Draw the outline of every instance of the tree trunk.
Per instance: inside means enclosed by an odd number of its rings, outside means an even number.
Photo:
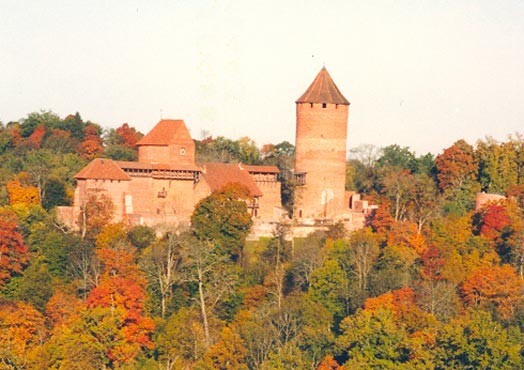
[[[206,307],[204,296],[203,277],[202,269],[201,266],[197,266],[198,278],[199,300],[200,298],[201,313],[203,322],[205,339],[206,346],[209,346],[210,342],[209,329],[207,316]]]

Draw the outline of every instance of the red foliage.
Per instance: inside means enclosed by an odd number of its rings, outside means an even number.
[[[129,126],[126,122],[124,124],[116,129],[116,133],[119,135],[122,140],[122,145],[132,148],[136,146],[137,141],[138,141],[144,136],[134,128]]]
[[[12,212],[4,210],[0,210],[0,286],[2,286],[14,275],[22,272],[23,269],[27,264],[29,260],[29,252],[28,248],[25,244],[22,236],[18,231],[18,224],[16,216]]]
[[[32,145],[35,148],[40,148],[44,137],[46,133],[46,130],[44,125],[38,125],[34,130],[32,134],[29,136],[28,140]]]
[[[510,218],[504,205],[500,203],[494,203],[487,205],[484,209],[480,231],[481,235],[491,240],[494,240],[499,237],[502,231],[506,228],[510,226],[511,222]]]
[[[450,147],[445,149],[443,153],[437,156],[435,162],[437,170],[437,176],[440,189],[443,190],[463,185],[467,180],[473,178],[476,168],[473,153],[473,148],[463,140],[459,140]]]
[[[424,253],[421,258],[423,265],[420,273],[422,277],[427,280],[434,281],[442,279],[441,271],[445,263],[444,258],[442,258],[440,250],[434,246],[430,246]]]

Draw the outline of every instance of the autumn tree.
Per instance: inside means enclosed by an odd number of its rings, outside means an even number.
[[[98,125],[94,124],[87,124],[84,129],[84,134],[83,141],[79,144],[77,149],[80,155],[84,158],[90,160],[95,158],[103,152],[103,148],[101,136],[102,130]]]
[[[0,286],[2,286],[15,275],[20,274],[29,261],[29,251],[20,233],[17,219],[14,213],[5,209],[0,208]]]
[[[456,292],[456,285],[443,278],[443,269],[445,261],[440,250],[434,246],[430,246],[421,256],[422,265],[419,271],[419,277],[414,286],[417,293],[417,302],[421,309],[434,315],[440,319],[448,318],[455,314],[458,306],[458,298]]]
[[[7,191],[9,195],[10,204],[12,205],[16,204],[31,205],[40,204],[39,192],[38,188],[28,184],[24,185],[20,178],[7,182]],[[22,177],[24,176],[22,173]]]
[[[469,275],[463,283],[461,288],[464,299],[467,304],[476,307],[489,308],[493,307],[502,319],[506,320],[512,317],[517,306],[523,302],[524,298],[524,282],[518,277],[513,268],[509,265],[504,265],[476,269]]]
[[[473,148],[463,140],[459,140],[450,147],[444,150],[444,152],[437,156],[435,162],[436,163],[437,175],[439,189],[444,193],[445,200],[444,205],[444,211],[447,213],[453,213],[462,215],[469,211],[473,208],[475,193],[480,190],[480,186],[476,180],[477,170],[477,164],[474,157]]]
[[[222,328],[219,336],[219,340],[207,350],[203,360],[199,364],[197,363],[196,368],[226,370],[249,370],[245,362],[246,349],[238,332],[227,326]]]
[[[99,195],[91,194],[82,202],[81,206],[80,219],[79,219],[82,238],[87,238],[91,239],[96,237],[103,227],[109,223],[113,217],[114,205],[110,197],[104,194]]]
[[[135,261],[135,252],[132,247],[120,246],[116,248],[98,248],[97,254],[102,266],[102,272],[99,285],[92,290],[87,297],[86,304],[89,309],[100,308],[106,308],[112,312],[119,311],[121,323],[117,327],[122,340],[116,345],[108,350],[108,356],[112,357],[118,363],[125,363],[131,361],[144,349],[152,349],[151,333],[154,328],[154,322],[144,315],[145,281]]]
[[[115,129],[110,129],[106,134],[104,138],[105,146],[105,150],[104,148],[105,155],[114,160],[121,160],[132,161],[137,159],[138,151],[137,153],[136,143],[144,136],[133,127],[131,127],[126,123],[125,123]]]
[[[7,301],[0,299],[0,364],[4,368],[9,369],[24,368],[37,354],[36,350],[42,344],[46,337],[47,332],[43,315],[32,307],[30,304],[14,301]]]
[[[459,140],[450,147],[444,150],[445,151],[436,157],[437,176],[439,184],[439,188],[442,190],[446,190],[452,188],[464,186],[468,181],[474,180],[477,169],[473,153],[473,148],[463,140]]]
[[[344,370],[344,367],[339,365],[337,361],[330,355],[328,355],[323,358],[321,362],[316,369],[317,370]]]
[[[509,228],[510,224],[510,219],[506,209],[505,205],[501,203],[492,203],[484,207],[482,211],[482,218],[480,228],[480,234],[485,237],[493,241],[495,241],[498,237],[499,241],[502,233]]]

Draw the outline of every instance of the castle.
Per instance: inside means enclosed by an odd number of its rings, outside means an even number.
[[[195,144],[183,120],[162,120],[138,142],[138,161],[118,161],[96,158],[76,175],[77,184],[72,207],[60,207],[59,214],[62,220],[71,227],[78,228],[83,209],[89,196],[102,194],[111,199],[114,206],[113,222],[126,222],[131,225],[187,224],[197,202],[228,183],[240,183],[249,189],[250,199],[247,204],[253,218],[257,235],[268,234],[273,223],[289,220],[281,202],[281,185],[278,178],[279,170],[276,166],[256,166],[239,163],[195,163]],[[308,89],[296,102],[296,134],[294,179],[295,183],[294,224],[298,229],[317,226],[340,220],[344,221],[349,229],[355,229],[363,226],[366,213],[374,207],[361,200],[359,194],[345,191],[346,145],[349,103],[337,87],[326,69],[322,68]]]

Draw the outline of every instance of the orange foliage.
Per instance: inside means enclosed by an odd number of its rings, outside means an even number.
[[[220,370],[239,369],[246,369],[244,362],[244,358],[247,352],[247,350],[239,334],[235,330],[228,326],[225,326],[221,332],[219,341],[210,347],[207,352],[205,357],[209,364],[212,364],[214,369]]]
[[[418,233],[418,229],[416,224],[412,222],[407,221],[403,222],[395,223],[387,235],[387,245],[404,245],[409,247],[416,251],[419,256],[423,255],[427,248],[425,239],[422,234]]]
[[[415,304],[415,294],[413,290],[409,287],[403,287],[403,288],[396,290],[388,292],[377,297],[371,298],[366,299],[364,305],[364,309],[371,311],[375,311],[379,309],[388,309],[397,314],[401,315],[403,311],[407,311],[411,310],[416,307]]]
[[[11,212],[0,208],[0,286],[2,286],[15,274],[20,273],[27,264],[29,260],[29,252],[28,248],[25,244],[22,236],[18,231],[18,224],[16,216]]]
[[[84,130],[84,140],[79,144],[78,149],[79,154],[84,158],[90,160],[100,155],[103,151],[102,140],[99,134],[97,127],[93,125],[87,125]]]
[[[389,203],[383,202],[377,210],[375,210],[368,222],[374,231],[380,234],[384,234],[392,228],[396,223],[395,219],[391,215],[389,208]]]
[[[37,187],[26,185],[25,186],[21,183],[20,179],[16,179],[11,181],[8,181],[6,186],[9,197],[10,205],[18,204],[31,205],[36,205],[40,204],[39,191]]]
[[[524,299],[524,281],[519,278],[515,272],[514,268],[509,265],[501,265],[503,266],[481,267],[471,272],[462,285],[462,292],[464,300],[467,304],[483,307],[487,307],[491,305],[495,306],[501,318],[506,319],[511,318],[514,313],[515,309]]]
[[[100,278],[100,284],[92,290],[87,298],[86,302],[87,308],[101,307],[122,310],[124,323],[119,329],[124,339],[124,343],[117,345],[111,349],[110,358],[120,363],[128,361],[136,356],[140,348],[154,348],[150,337],[155,326],[153,320],[143,315],[145,295],[145,280],[136,264],[134,256],[134,248],[129,247],[128,250],[120,249],[98,248],[97,254],[102,265],[102,274]]]
[[[42,341],[46,334],[44,322],[44,316],[29,304],[17,302],[0,301],[0,348],[7,350],[20,357],[26,356],[29,349],[38,345]]]
[[[318,365],[317,370],[344,370],[344,366],[339,365],[337,361],[331,356],[330,355],[326,355],[322,360],[320,364]]]
[[[57,290],[49,300],[46,306],[46,317],[50,325],[54,327],[65,324],[80,311],[84,303],[74,295],[65,292],[61,290]]]

